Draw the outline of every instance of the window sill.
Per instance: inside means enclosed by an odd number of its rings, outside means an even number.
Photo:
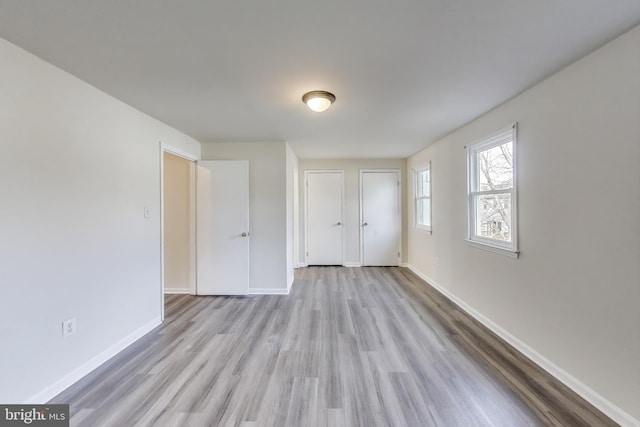
[[[513,258],[519,258],[519,251],[514,251],[496,246],[491,245],[472,240],[465,239],[466,243],[470,246],[480,249],[488,251],[494,253],[506,256]]]
[[[432,234],[432,230],[431,228],[423,227],[425,226],[414,225],[414,229],[422,233],[425,233],[430,235]]]

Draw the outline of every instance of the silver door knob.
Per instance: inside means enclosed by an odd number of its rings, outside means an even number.
[[[366,221],[363,225],[363,227],[368,226],[368,224]]]
[[[241,235],[241,237],[246,237],[250,234],[246,232],[242,232]]]

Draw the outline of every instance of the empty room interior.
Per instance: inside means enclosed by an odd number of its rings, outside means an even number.
[[[68,404],[72,426],[640,426],[640,2],[636,0],[452,1],[182,1],[97,2],[0,0],[0,405]]]

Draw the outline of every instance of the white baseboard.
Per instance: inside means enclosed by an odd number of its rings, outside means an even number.
[[[308,265],[305,263],[300,262],[297,264],[297,268],[306,268]]]
[[[248,292],[249,295],[286,295],[290,294],[288,289],[283,289],[263,288],[250,288]]]
[[[136,330],[106,350],[86,362],[48,387],[27,399],[23,404],[44,404],[56,396],[116,355],[162,323],[159,316]]]
[[[351,267],[355,268],[356,267],[360,267],[362,266],[361,262],[346,262],[342,265],[345,267]]]
[[[164,290],[164,294],[190,294],[192,293],[190,289],[178,288],[165,288]]]
[[[477,320],[551,375],[567,386],[602,412],[623,427],[640,427],[640,420],[636,419],[594,391],[574,377],[537,352],[526,344],[474,309],[445,288],[410,264],[403,264],[432,287],[456,304],[468,314]]]

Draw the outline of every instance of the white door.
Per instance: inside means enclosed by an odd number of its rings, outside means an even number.
[[[306,261],[308,265],[343,265],[342,203],[343,199],[343,171],[305,171],[306,193],[305,203],[306,221]]]
[[[361,219],[362,257],[364,266],[398,266],[401,262],[400,254],[401,244],[401,211],[400,188],[400,171],[361,171]]]
[[[249,161],[199,161],[197,169],[197,221],[197,295],[247,295],[249,286]]]

